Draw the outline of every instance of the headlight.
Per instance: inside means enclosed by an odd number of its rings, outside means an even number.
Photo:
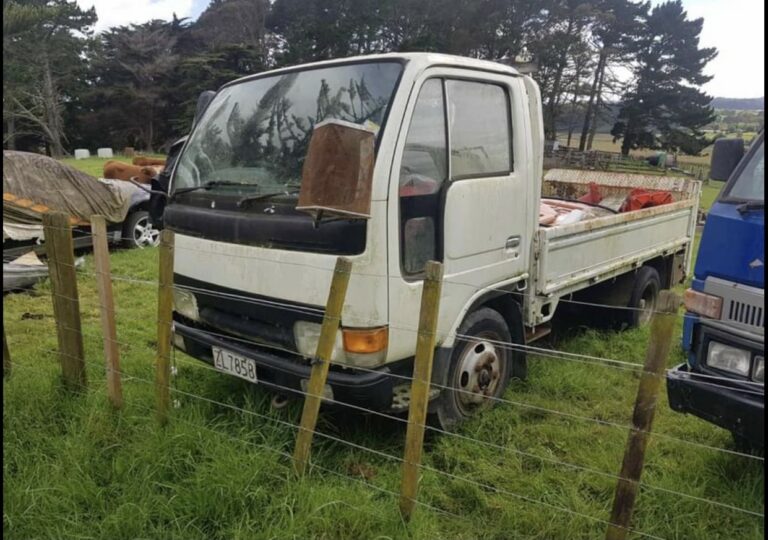
[[[176,312],[185,317],[194,321],[199,321],[199,311],[195,296],[190,292],[186,290],[174,287],[173,292],[173,307]]]
[[[752,380],[762,383],[764,382],[764,356],[755,357],[755,361],[753,369]]]
[[[750,365],[751,355],[750,351],[729,346],[715,342],[710,342],[708,351],[707,364],[712,367],[747,377],[750,373]]]
[[[715,319],[719,319],[721,315],[723,301],[721,297],[711,295],[699,292],[692,289],[687,289],[684,294],[684,304],[687,310],[691,312]]]
[[[294,324],[294,336],[298,352],[306,358],[312,358],[315,356],[320,335],[321,328],[321,324],[304,321],[299,321]],[[341,331],[338,331],[336,337],[331,360],[333,362],[345,362]]]

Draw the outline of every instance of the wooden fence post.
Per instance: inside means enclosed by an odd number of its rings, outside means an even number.
[[[406,521],[410,519],[416,501],[425,427],[429,397],[430,386],[442,281],[442,264],[430,260],[426,266],[426,277],[424,281],[421,301],[420,314],[410,398],[409,410],[401,484],[399,507],[401,514]]]
[[[304,473],[308,462],[314,433],[337,334],[351,271],[352,262],[340,256],[337,260],[328,297],[315,357],[307,387],[300,425],[297,435],[293,457],[294,472],[301,477]]]
[[[644,366],[639,385],[633,413],[632,422],[614,498],[610,521],[606,535],[606,540],[624,540],[627,536],[644,462],[645,452],[650,435],[659,393],[671,346],[677,312],[681,303],[680,297],[671,291],[665,290],[660,292],[651,324],[651,333]]]
[[[5,378],[11,376],[11,367],[12,363],[8,345],[7,346],[7,341],[5,329],[3,323],[3,377]]]
[[[114,302],[111,278],[111,271],[106,223],[104,216],[95,215],[91,217],[91,229],[93,236],[93,247],[96,279],[100,302],[100,311],[104,346],[108,397],[113,407],[117,409],[121,408],[123,403],[118,345],[117,340]]]
[[[54,315],[57,326],[58,345],[64,385],[71,390],[84,389],[87,385],[77,283],[72,232],[68,215],[62,212],[50,212],[43,215],[45,247],[51,284]]]
[[[156,370],[155,376],[156,398],[156,410],[158,422],[162,425],[167,424],[170,405],[170,367],[171,333],[173,301],[173,282],[174,232],[165,228],[160,235],[159,258],[159,277],[157,339]]]

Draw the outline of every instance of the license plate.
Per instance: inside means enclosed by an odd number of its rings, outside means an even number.
[[[232,352],[216,347],[212,347],[214,366],[218,370],[255,383],[257,382],[256,363],[253,359],[247,358]]]

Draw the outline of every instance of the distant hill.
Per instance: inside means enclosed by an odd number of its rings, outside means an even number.
[[[712,100],[712,105],[714,109],[737,110],[764,110],[764,97],[754,98],[731,98],[717,97]]]

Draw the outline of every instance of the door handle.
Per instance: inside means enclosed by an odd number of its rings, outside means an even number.
[[[520,246],[521,240],[521,236],[519,235],[515,235],[507,238],[505,245],[505,249],[509,250],[514,249]]]

